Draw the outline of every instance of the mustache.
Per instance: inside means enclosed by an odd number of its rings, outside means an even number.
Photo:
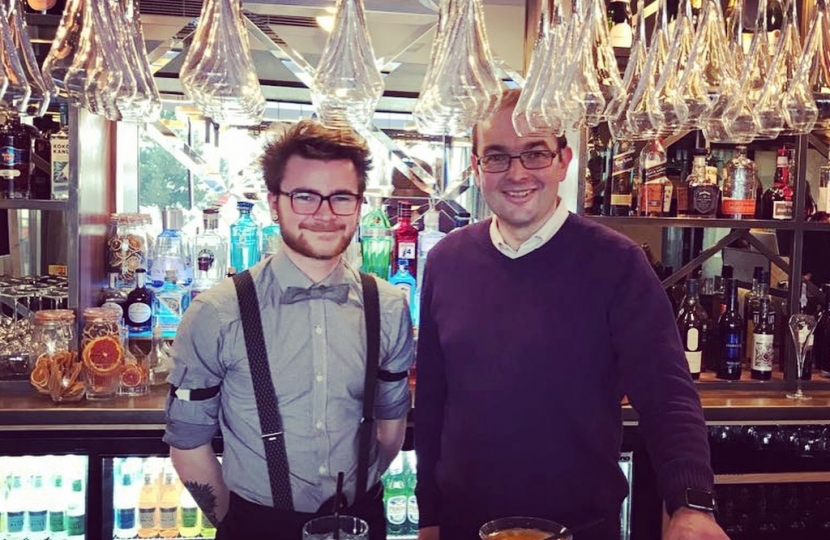
[[[343,231],[346,229],[345,225],[333,224],[300,224],[298,228],[308,230],[314,232],[334,232]]]

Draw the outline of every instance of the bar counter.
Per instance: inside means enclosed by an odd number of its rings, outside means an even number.
[[[34,427],[39,429],[118,430],[145,430],[163,429],[165,421],[163,409],[168,391],[167,386],[153,388],[148,395],[134,398],[121,397],[108,401],[83,401],[72,404],[54,404],[45,396],[39,395],[25,383],[1,383],[0,388],[0,430],[8,431]],[[786,390],[777,385],[768,389],[756,388],[707,388],[707,382],[698,385],[706,419],[709,424],[830,424],[830,385],[805,384],[804,392],[813,398],[805,401],[790,400],[785,397]],[[637,421],[636,412],[628,405],[622,409],[625,425],[634,425]]]

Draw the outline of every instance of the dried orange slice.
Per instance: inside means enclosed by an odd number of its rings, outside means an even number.
[[[139,386],[144,380],[144,373],[140,366],[136,364],[129,364],[124,367],[120,377],[122,385],[129,388],[133,388]]]
[[[108,375],[113,373],[120,369],[124,361],[124,351],[119,339],[111,335],[94,338],[88,342],[83,352],[83,361],[86,367],[93,373],[99,375]]]
[[[46,389],[50,373],[49,367],[47,366],[47,362],[41,362],[40,365],[37,365],[30,375],[30,381],[33,386],[40,390]]]

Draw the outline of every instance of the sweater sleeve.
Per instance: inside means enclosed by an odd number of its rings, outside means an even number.
[[[419,528],[438,525],[441,505],[441,497],[436,476],[436,466],[440,456],[440,447],[443,424],[446,389],[446,381],[444,369],[444,360],[436,323],[432,317],[433,285],[429,278],[433,271],[432,259],[428,259],[425,269],[422,290],[417,353],[417,376],[415,418],[416,429],[414,443],[418,462],[416,492],[419,508]]]
[[[639,248],[631,246],[618,266],[621,270],[619,280],[613,292],[608,314],[612,343],[618,357],[622,388],[639,416],[639,423],[657,478],[658,490],[670,515],[684,503],[687,487],[712,491],[714,480],[711,466],[707,433],[699,397],[690,375],[670,304],[662,286]]]

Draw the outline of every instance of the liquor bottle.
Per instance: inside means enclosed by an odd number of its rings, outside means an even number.
[[[586,161],[586,168],[585,191],[583,205],[584,213],[590,215],[599,215],[602,211],[602,189],[607,176],[606,161],[606,157],[607,149],[601,138],[598,128],[591,128],[589,137],[586,143],[587,158]]]
[[[193,497],[188,489],[182,487],[179,506],[179,533],[184,538],[190,538],[199,536],[201,529],[201,521],[200,516],[201,512]]]
[[[668,154],[671,156],[666,165],[666,177],[671,183],[673,187],[673,197],[671,204],[670,215],[685,216],[689,214],[689,194],[688,175],[686,172],[687,152],[685,148],[678,146],[673,146]]]
[[[141,538],[153,538],[159,535],[159,487],[156,480],[156,475],[146,469],[143,476],[143,483],[139,494],[138,507],[138,526],[137,535]]]
[[[774,54],[777,49],[783,26],[784,14],[783,0],[767,0],[766,22],[767,28],[767,34],[770,54]]]
[[[411,224],[411,217],[412,209],[409,203],[399,202],[398,207],[398,222],[394,232],[394,250],[393,255],[396,260],[403,259],[407,260],[409,272],[415,275],[417,274],[417,250],[418,230]]]
[[[772,368],[775,362],[773,345],[774,335],[774,328],[770,320],[770,299],[764,295],[758,298],[758,315],[752,336],[753,342],[753,354],[751,358],[751,378],[757,380],[767,380],[771,379]]]
[[[820,373],[822,377],[830,377],[830,284],[823,284],[820,289],[824,295],[824,301],[821,307],[821,311],[817,315],[817,325],[814,334],[814,369]]]
[[[161,212],[162,216],[163,230],[156,239],[149,274],[149,285],[157,290],[164,285],[166,272],[170,270],[175,271],[183,286],[190,287],[190,248],[187,239],[181,230],[184,225],[184,216],[182,210],[177,208],[164,208]]]
[[[23,488],[21,476],[12,472],[9,483],[9,488],[6,500],[6,524],[7,536],[9,540],[22,540],[25,536],[26,532],[25,528],[26,520],[26,495]]]
[[[190,295],[188,291],[177,283],[177,276],[175,270],[169,269],[166,273],[164,285],[155,295],[155,303],[154,308],[158,325],[161,327],[164,337],[172,338],[175,337],[176,332],[185,311],[189,305]]]
[[[745,357],[751,360],[753,357],[753,332],[754,326],[757,321],[758,311],[758,302],[760,295],[760,285],[763,273],[763,267],[757,265],[754,269],[752,281],[752,289],[744,296],[743,311],[743,317],[745,326],[744,339],[746,348]]]
[[[230,265],[234,266],[237,271],[242,271],[256,264],[260,259],[260,227],[253,219],[251,215],[253,204],[245,201],[237,201],[237,207],[240,217],[230,226]]]
[[[204,231],[195,238],[193,244],[193,253],[192,258],[195,262],[194,279],[191,288],[191,298],[195,298],[200,293],[214,286],[224,278],[227,271],[227,262],[228,244],[225,238],[218,232],[219,212],[216,207],[210,207],[203,210],[203,217]]]
[[[127,301],[127,294],[116,285],[120,276],[120,272],[108,272],[108,283],[107,287],[102,288],[99,298],[99,306],[119,310],[122,315],[122,320]]]
[[[49,497],[48,519],[49,535],[49,540],[63,540],[67,538],[66,523],[66,492],[64,488],[62,475],[59,473],[53,475],[51,493]]]
[[[30,180],[32,139],[30,133],[21,126],[19,116],[12,113],[5,124],[0,127],[0,199],[25,199],[30,197]]]
[[[642,215],[657,217],[670,215],[673,192],[673,184],[666,178],[666,167],[667,159],[666,152],[659,138],[646,144],[640,155],[640,171],[642,182],[640,197],[640,206]]]
[[[370,211],[360,219],[360,242],[362,258],[362,270],[367,273],[371,273],[382,279],[389,279],[390,258],[393,246],[393,241],[390,222],[382,207],[382,198],[376,194],[368,196]]]
[[[736,154],[726,165],[721,190],[722,196],[720,213],[723,217],[733,219],[746,219],[755,217],[757,192],[759,184],[757,174],[757,165],[747,157],[747,147],[739,144],[736,148]]]
[[[148,383],[152,386],[165,384],[172,361],[170,357],[164,349],[164,340],[162,327],[158,324],[153,327],[152,334],[152,345],[147,364],[148,372],[149,370]]]
[[[178,522],[179,488],[178,483],[172,471],[168,470],[164,472],[163,481],[160,491],[159,504],[159,521],[160,527],[159,536],[165,538],[175,538],[179,535]]]
[[[408,266],[409,264],[407,259],[401,258],[398,261],[398,270],[393,276],[389,278],[389,282],[403,291],[406,295],[410,310],[410,314],[413,321],[413,325],[417,325],[417,317],[415,303],[416,281],[414,277],[410,274]]]
[[[262,228],[262,233],[261,260],[278,253],[281,244],[281,226],[277,223],[271,223]]]
[[[614,140],[612,152],[610,178],[609,208],[608,215],[615,216],[627,216],[631,213],[633,189],[633,179],[635,155],[633,142],[621,140]]]
[[[384,505],[386,510],[387,524],[387,532],[389,536],[402,535],[406,529],[407,511],[407,499],[405,482],[404,477],[404,470],[403,453],[399,452],[393,460],[384,476]]]
[[[136,511],[136,494],[133,487],[131,474],[122,474],[120,481],[115,487],[113,496],[114,518],[114,537],[125,539],[134,538],[137,534]]]
[[[787,148],[782,148],[777,151],[776,168],[773,184],[762,196],[762,219],[789,220],[793,218],[793,190],[789,184],[790,167],[789,162],[789,152]]]
[[[215,526],[210,520],[206,514],[202,512],[201,515],[201,538],[208,538],[212,539],[216,537],[217,531]]]
[[[26,517],[28,527],[27,540],[44,540],[48,538],[47,505],[47,495],[42,475],[40,474],[35,474],[30,477],[30,487],[28,495]]]
[[[686,280],[686,293],[676,319],[689,369],[693,379],[699,379],[702,368],[703,351],[705,350],[706,341],[707,323],[705,311],[700,304],[697,279],[691,278]]]
[[[415,490],[417,482],[417,457],[415,453],[411,451],[406,453],[407,487],[408,498],[407,503],[407,520],[409,527],[409,535],[417,536],[418,532],[419,516],[419,510],[415,494]]]
[[[440,213],[432,207],[424,214],[424,230],[419,233],[418,242],[418,260],[416,282],[416,288],[414,296],[414,308],[413,323],[417,325],[419,320],[420,306],[420,294],[425,266],[429,251],[442,239],[447,235],[439,230]]]
[[[727,299],[726,310],[718,321],[721,350],[720,363],[717,378],[731,380],[739,380],[741,375],[741,361],[744,353],[743,338],[743,321],[738,311],[737,284],[730,277],[725,284],[725,295]]]
[[[608,35],[610,44],[614,47],[631,49],[633,38],[633,32],[631,24],[631,12],[629,0],[612,0],[608,5],[607,11],[609,22],[609,30]]]
[[[66,527],[68,540],[81,540],[85,538],[86,522],[86,511],[85,513],[86,498],[83,489],[83,481],[75,478],[72,482],[71,492],[67,501],[67,508],[66,512],[67,518]]]
[[[67,200],[69,197],[70,175],[69,144],[68,105],[61,103],[61,128],[50,135],[51,157],[51,199],[56,200]]]
[[[819,187],[817,205],[817,212],[826,214],[830,213],[830,157],[820,168],[819,179]]]
[[[51,160],[51,135],[59,129],[61,125],[45,116],[33,119],[33,122],[38,131],[37,135],[33,138],[32,153],[32,163],[30,179],[30,199],[47,200],[52,199],[51,178],[52,173]]]
[[[152,327],[154,296],[145,283],[146,277],[146,270],[140,268],[135,271],[136,279],[136,287],[127,295],[126,308],[124,314],[125,324],[131,334],[137,334],[151,331]]]
[[[705,217],[715,217],[717,212],[719,193],[716,177],[713,180],[707,172],[706,156],[707,152],[702,148],[694,149],[694,154],[692,171],[688,178],[689,194],[690,206],[689,213],[694,216]]]

